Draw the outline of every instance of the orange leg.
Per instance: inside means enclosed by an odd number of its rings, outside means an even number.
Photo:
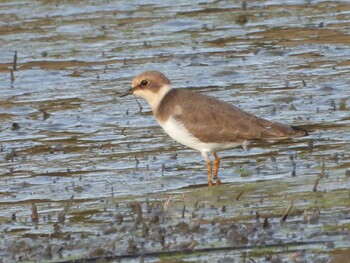
[[[220,179],[218,179],[218,174],[220,163],[220,159],[216,152],[214,154],[215,159],[214,162],[214,180],[216,180],[216,184],[218,187],[221,183]]]
[[[207,170],[208,176],[208,185],[211,186],[213,185],[212,178],[212,166],[208,155],[207,154],[206,159]]]

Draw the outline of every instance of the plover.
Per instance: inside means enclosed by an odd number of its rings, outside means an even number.
[[[202,154],[206,161],[208,182],[209,186],[213,185],[213,178],[217,186],[221,183],[218,177],[220,159],[217,152],[221,150],[236,147],[240,145],[244,147],[251,141],[264,140],[276,140],[307,135],[305,130],[296,126],[290,126],[264,119],[253,115],[225,102],[220,101],[213,97],[183,89],[173,89],[170,80],[165,75],[157,71],[145,71],[134,78],[132,82],[132,87],[119,97],[123,97],[132,94],[139,96],[146,100],[149,104],[157,121],[167,134],[178,142],[193,149],[197,150]],[[208,154],[214,154],[214,174],[210,159]]]

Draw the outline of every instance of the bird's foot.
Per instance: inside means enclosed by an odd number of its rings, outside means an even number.
[[[208,186],[210,187],[216,185],[216,186],[220,186],[221,184],[221,180],[220,179],[216,179],[215,182],[215,183],[212,181],[208,181]]]

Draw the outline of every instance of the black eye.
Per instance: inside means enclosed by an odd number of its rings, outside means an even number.
[[[147,86],[149,83],[149,81],[145,79],[141,81],[141,86]]]

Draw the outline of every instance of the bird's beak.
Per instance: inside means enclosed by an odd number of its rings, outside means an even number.
[[[130,89],[126,91],[122,94],[118,97],[124,97],[133,93],[133,88],[130,88]]]

